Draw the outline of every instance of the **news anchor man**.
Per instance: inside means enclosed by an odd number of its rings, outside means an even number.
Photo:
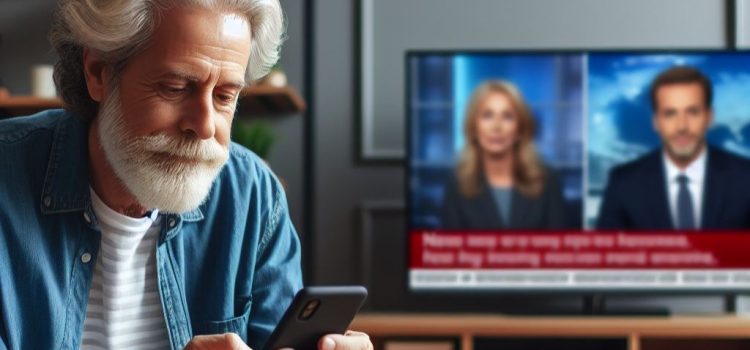
[[[561,187],[555,175],[540,160],[533,143],[535,123],[530,110],[516,87],[509,82],[488,80],[475,89],[467,107],[464,129],[466,144],[457,166],[455,175],[446,186],[441,216],[443,229],[534,229],[565,228],[564,203]]]
[[[616,167],[610,173],[597,224],[598,229],[660,230],[665,229],[691,230],[702,229],[739,229],[750,228],[750,188],[747,184],[747,178],[750,173],[750,161],[708,145],[706,141],[706,133],[712,122],[712,85],[710,80],[696,68],[685,66],[677,66],[660,73],[651,84],[650,92],[653,112],[653,126],[662,140],[662,147],[638,159]]]

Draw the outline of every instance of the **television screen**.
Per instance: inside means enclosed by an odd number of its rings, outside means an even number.
[[[416,51],[407,53],[408,206],[409,288],[416,291],[473,290],[517,291],[522,290],[750,290],[750,165],[750,53],[723,51],[691,52],[605,52],[563,51],[444,52]]]

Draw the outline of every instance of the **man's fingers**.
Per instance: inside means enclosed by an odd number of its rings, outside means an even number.
[[[318,345],[319,350],[373,350],[373,346],[367,334],[353,331],[347,331],[346,335],[332,334],[327,335],[321,338]]]
[[[187,345],[184,350],[253,350],[247,346],[237,334],[233,333],[226,333],[219,335],[203,335],[195,336]]]

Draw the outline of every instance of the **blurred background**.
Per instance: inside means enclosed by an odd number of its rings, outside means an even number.
[[[368,311],[460,310],[482,309],[516,313],[582,308],[584,301],[577,295],[442,295],[416,295],[406,290],[406,123],[407,53],[416,50],[612,50],[725,49],[735,47],[739,38],[732,2],[716,0],[503,0],[280,0],[287,16],[288,29],[279,69],[285,75],[284,92],[272,91],[271,97],[258,90],[262,102],[240,104],[246,107],[285,104],[293,107],[239,111],[238,120],[264,122],[274,141],[265,158],[286,184],[292,217],[303,241],[305,278],[308,284],[366,284],[370,290]],[[541,126],[537,138],[545,160],[568,171],[565,179],[579,177],[584,156],[573,149],[584,137],[577,126],[582,123],[575,95],[561,95],[551,87],[556,84],[581,84],[566,77],[579,69],[576,57],[540,59],[528,68],[554,80],[518,81],[529,97]],[[56,1],[52,0],[0,0],[0,83],[11,96],[31,96],[33,66],[53,64],[56,58],[45,38]],[[414,58],[418,75],[413,84],[435,84],[437,91],[423,97],[451,105],[440,111],[424,111],[420,122],[455,123],[466,95],[477,81],[488,76],[516,79],[514,59],[496,63],[488,56],[435,57]],[[637,92],[626,96],[607,95],[591,84],[598,108],[585,115],[591,128],[611,129],[618,118],[601,117],[609,122],[596,124],[597,116],[631,109],[642,111],[640,89],[650,73],[637,62],[628,65],[627,55],[601,56],[595,71],[600,83],[617,78],[605,72],[608,65],[620,65],[617,75],[639,74],[640,79],[630,82]],[[607,304],[617,308],[662,306],[677,314],[713,314],[725,311],[725,296],[707,293],[687,294],[644,293],[608,296]],[[654,144],[654,135],[618,134],[614,143],[593,144],[589,159],[602,175],[610,165],[625,159],[615,158],[609,147],[629,147],[629,157]],[[455,132],[418,135],[415,139],[424,161],[445,167],[461,142]],[[746,128],[733,122],[735,115],[719,113],[720,122],[710,138],[746,153]],[[453,70],[458,66],[468,70],[457,92],[452,81],[431,81],[430,75]],[[580,201],[583,191],[566,180],[566,199]],[[705,62],[705,68],[717,73],[717,83],[746,85],[747,81],[723,81],[715,63]],[[428,225],[432,221],[426,213],[421,219]],[[693,56],[672,59],[700,60]],[[565,89],[572,94],[580,93],[579,89]],[[742,95],[728,102],[742,101]]]

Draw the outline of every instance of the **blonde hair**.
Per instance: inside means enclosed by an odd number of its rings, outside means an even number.
[[[477,135],[477,120],[479,116],[482,102],[492,93],[501,93],[509,99],[518,118],[517,141],[513,146],[513,174],[514,186],[518,191],[527,196],[534,197],[539,195],[543,189],[544,175],[544,170],[533,143],[533,139],[536,129],[536,124],[530,109],[522,97],[519,91],[512,83],[504,81],[486,81],[475,89],[466,108],[464,124],[464,135],[466,142],[458,163],[456,172],[460,193],[466,197],[476,197],[481,191],[482,172],[484,168],[482,161],[482,152]]]

